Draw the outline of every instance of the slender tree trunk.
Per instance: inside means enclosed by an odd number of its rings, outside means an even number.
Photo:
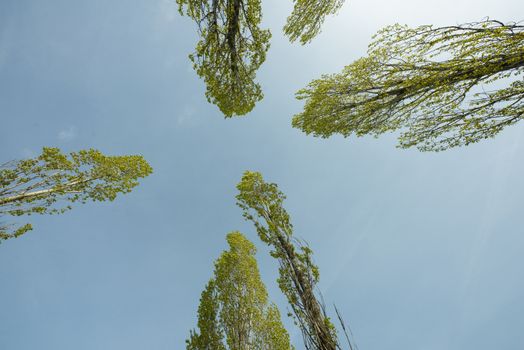
[[[0,198],[0,206],[36,197],[56,192],[61,189],[55,187],[47,189],[29,192],[24,192],[17,195],[6,197],[4,198]],[[94,179],[87,179],[85,180],[79,180],[71,182],[61,186],[62,190],[65,188],[69,188],[79,184],[88,182]],[[69,191],[65,190],[64,192],[69,193],[78,193],[81,191]]]

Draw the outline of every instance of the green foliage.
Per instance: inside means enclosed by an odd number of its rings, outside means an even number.
[[[209,102],[216,104],[225,116],[244,115],[251,111],[257,102],[264,98],[259,84],[255,82],[256,72],[265,60],[271,35],[269,30],[263,30],[259,28],[261,20],[261,9],[260,0],[177,0],[181,14],[185,13],[197,23],[200,37],[194,53],[189,55],[197,74],[204,79],[207,87],[206,96]]]
[[[194,51],[189,57],[197,74],[204,79],[206,86],[206,96],[209,102],[215,104],[226,117],[239,116],[249,113],[263,97],[261,86],[255,82],[257,71],[266,59],[266,54],[270,46],[271,31],[259,28],[262,17],[260,0],[176,0],[181,14],[185,14],[196,22],[200,39]],[[294,9],[284,28],[284,32],[292,42],[299,39],[302,44],[310,42],[319,32],[326,16],[337,12],[345,0],[295,0]]]
[[[288,36],[290,41],[293,42],[298,39],[302,45],[309,43],[320,31],[326,16],[334,14],[338,11],[343,4],[345,0],[319,0],[315,1],[311,0],[294,0],[294,8],[291,15],[287,18],[287,22],[284,28],[284,33]]]
[[[375,136],[398,129],[402,130],[399,146],[405,148],[414,146],[424,151],[438,151],[453,147],[470,144],[495,135],[504,128],[521,120],[524,114],[524,81],[516,77],[524,72],[524,26],[487,20],[482,22],[438,28],[428,25],[412,28],[399,25],[389,26],[377,33],[368,50],[368,56],[359,59],[343,69],[342,73],[322,76],[297,93],[297,98],[306,100],[304,111],[293,118],[293,126],[315,136],[326,137],[336,134],[362,136],[368,134]],[[498,80],[506,86],[496,90],[485,90],[485,86]]]
[[[70,203],[92,201],[113,201],[119,193],[129,193],[138,183],[138,179],[148,176],[152,171],[152,167],[139,155],[125,156],[106,156],[96,150],[90,149],[72,153],[68,155],[64,154],[57,148],[43,148],[42,154],[35,158],[7,163],[0,167],[0,216],[6,215],[17,216],[36,214],[59,214],[71,209]],[[0,240],[17,237],[32,229],[29,223],[13,229],[12,225],[0,227]]]
[[[295,320],[301,329],[304,337],[306,349],[335,350],[338,346],[337,334],[334,327],[325,314],[322,305],[314,294],[314,290],[319,278],[318,268],[312,261],[312,250],[293,237],[293,228],[288,214],[283,207],[285,196],[274,183],[266,183],[260,173],[246,171],[237,187],[240,193],[236,196],[238,205],[243,209],[243,216],[254,224],[260,239],[271,247],[271,256],[278,260],[280,265],[278,283],[281,290],[286,296],[295,316]]]
[[[256,250],[254,245],[239,232],[233,232],[227,235],[227,239],[230,249],[222,253],[215,263],[214,277],[210,280],[202,294],[198,311],[198,331],[190,331],[190,337],[186,342],[188,350],[267,350],[290,350],[289,335],[282,325],[279,312],[276,306],[268,303],[268,295],[264,285],[261,280],[255,256]]]
[[[186,342],[187,346],[186,347],[187,350],[203,350],[205,349],[222,350],[226,349],[223,343],[223,339],[224,335],[218,320],[219,304],[215,281],[211,279],[202,293],[198,310],[198,326],[200,333],[196,333],[194,330],[190,331],[190,338]]]

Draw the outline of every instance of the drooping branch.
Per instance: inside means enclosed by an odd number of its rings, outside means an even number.
[[[293,42],[299,40],[302,45],[309,43],[314,37],[320,33],[321,28],[326,16],[335,14],[343,4],[345,0],[294,0],[294,8],[291,14],[287,19],[287,23],[284,27],[284,33],[288,36],[290,41]]]
[[[348,66],[340,74],[326,75],[314,81],[297,93],[297,98],[306,100],[304,110],[293,118],[293,126],[315,136],[328,137],[335,134],[363,136],[369,134],[376,136],[386,132],[401,130],[399,146],[405,148],[414,146],[425,151],[438,151],[453,147],[470,144],[494,136],[504,128],[521,120],[524,112],[524,82],[520,76],[524,71],[524,26],[513,23],[506,24],[496,21],[486,20],[481,22],[438,28],[427,26],[413,28],[397,25],[387,27],[379,32],[369,47],[368,56],[359,59]],[[499,80],[507,86],[492,90],[492,83]]]

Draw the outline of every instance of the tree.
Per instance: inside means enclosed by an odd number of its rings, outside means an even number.
[[[239,116],[249,113],[263,97],[261,86],[255,82],[256,72],[265,60],[270,44],[271,32],[265,29],[259,29],[262,17],[260,0],[177,0],[180,14],[189,16],[196,22],[200,39],[193,53],[189,57],[197,74],[206,82],[206,96],[209,102],[215,104],[226,117]],[[302,44],[310,42],[319,32],[326,16],[337,12],[345,0],[295,0],[294,8],[284,27],[284,32],[292,42],[299,39]]]
[[[84,203],[88,201],[113,201],[119,193],[129,193],[138,183],[138,179],[151,175],[152,169],[142,156],[135,155],[127,156],[107,156],[94,149],[83,150],[65,155],[57,148],[43,148],[42,154],[35,158],[5,163],[0,168],[0,216],[10,215],[17,216],[36,214],[59,214],[71,209],[71,203],[78,202]],[[12,225],[0,225],[0,240],[5,240],[17,237],[32,229],[31,223],[16,227]]]
[[[284,34],[288,36],[290,41],[293,42],[298,39],[302,45],[309,43],[320,31],[326,16],[334,14],[338,11],[343,4],[345,0],[294,0],[294,8],[291,14],[287,19],[286,25],[284,27]]]
[[[207,87],[206,96],[209,102],[216,104],[225,116],[244,115],[251,111],[257,102],[264,98],[260,85],[255,82],[256,72],[265,60],[271,35],[269,30],[263,30],[259,28],[261,20],[261,9],[260,0],[177,0],[181,15],[186,8],[186,14],[197,23],[200,40],[197,45],[195,51],[190,57],[197,74],[204,79]]]
[[[288,333],[283,326],[280,319],[280,314],[276,306],[268,303],[268,295],[259,273],[255,257],[256,247],[239,232],[233,232],[227,235],[227,239],[230,249],[224,252],[215,263],[214,278],[211,279],[202,293],[198,310],[198,331],[190,331],[190,338],[186,341],[188,350],[291,350]]]
[[[326,314],[322,304],[315,294],[315,287],[319,280],[319,269],[312,261],[312,250],[305,244],[293,237],[293,228],[288,214],[283,207],[285,196],[278,188],[276,184],[265,182],[261,174],[257,172],[246,171],[237,187],[239,191],[237,197],[237,204],[242,208],[244,217],[248,220],[253,222],[261,240],[272,248],[271,254],[280,264],[278,285],[287,298],[293,312],[295,320],[302,332],[306,349],[317,350],[331,350],[340,349],[335,328]],[[352,350],[352,345],[350,341],[349,345]]]
[[[423,151],[438,151],[458,146],[471,144],[496,135],[507,126],[517,123],[524,116],[524,81],[516,77],[524,72],[524,26],[513,23],[507,24],[492,20],[485,20],[481,22],[437,28],[427,25],[414,28],[398,25],[389,26],[378,32],[368,50],[368,56],[359,59],[344,68],[342,73],[322,76],[297,93],[297,98],[306,100],[304,110],[293,118],[293,126],[302,129],[305,133],[326,138],[334,134],[363,136],[369,134],[377,136],[383,133],[400,129],[399,147],[406,148],[414,146]],[[498,81],[501,88],[486,91],[486,85]]]

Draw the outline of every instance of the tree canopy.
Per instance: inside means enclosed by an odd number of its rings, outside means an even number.
[[[42,154],[35,158],[5,163],[0,168],[0,216],[18,216],[36,214],[55,214],[62,213],[71,208],[71,203],[78,202],[84,203],[88,201],[113,201],[119,193],[129,193],[138,183],[138,179],[151,175],[152,169],[142,156],[137,155],[125,156],[107,156],[96,150],[92,149],[64,154],[57,148],[43,148]],[[17,237],[32,229],[30,223],[16,227],[12,224],[0,224],[0,240]]]
[[[261,240],[272,248],[271,254],[280,264],[278,283],[280,288],[287,298],[293,312],[296,321],[302,332],[306,348],[313,350],[334,350],[340,348],[335,328],[327,316],[321,303],[315,293],[315,287],[319,280],[319,269],[312,261],[312,251],[309,247],[293,237],[293,229],[288,212],[282,207],[285,196],[278,188],[276,184],[265,182],[261,174],[257,172],[246,171],[237,187],[240,193],[236,196],[238,205],[242,208],[244,217],[248,220],[253,222]]]
[[[207,87],[206,96],[209,102],[216,104],[225,116],[244,115],[248,113],[254,108],[255,104],[263,98],[262,90],[259,84],[255,82],[256,72],[265,60],[271,35],[269,30],[259,29],[262,16],[260,0],[177,0],[181,14],[185,13],[197,23],[200,40],[197,45],[195,51],[190,57],[197,74],[204,79]]]
[[[215,104],[226,117],[239,116],[249,113],[263,97],[262,87],[255,81],[257,71],[264,62],[270,45],[271,34],[269,30],[260,28],[262,13],[260,0],[177,0],[180,14],[185,14],[196,22],[200,39],[193,53],[189,57],[197,74],[204,79],[206,86],[206,96],[209,102]],[[284,27],[284,32],[292,42],[298,40],[303,44],[309,43],[319,32],[326,16],[337,12],[345,0],[294,0],[294,8]]]
[[[268,295],[259,273],[255,255],[256,247],[239,232],[232,232],[226,236],[230,249],[222,253],[215,263],[214,277],[211,279],[202,293],[198,310],[198,331],[190,331],[190,338],[186,341],[188,350],[289,350],[293,349],[289,341],[289,335],[281,323],[280,314],[276,306],[268,302]]]
[[[399,147],[406,148],[414,146],[424,151],[438,151],[458,146],[470,144],[496,135],[507,126],[517,123],[524,116],[524,81],[518,77],[524,70],[524,26],[513,23],[505,24],[491,19],[480,22],[454,26],[438,27],[428,25],[412,28],[400,25],[389,26],[378,32],[369,47],[368,56],[359,59],[344,68],[342,73],[322,76],[297,93],[297,98],[305,100],[304,110],[293,118],[293,126],[315,136],[328,137],[334,134],[363,136],[368,134],[376,136],[386,132],[400,130]],[[498,81],[497,88],[490,84]]]
[[[294,0],[294,8],[291,14],[287,19],[286,25],[284,27],[284,33],[289,39],[292,42],[299,40],[302,45],[309,43],[314,37],[320,33],[321,27],[327,15],[335,14],[343,4],[345,0]]]

